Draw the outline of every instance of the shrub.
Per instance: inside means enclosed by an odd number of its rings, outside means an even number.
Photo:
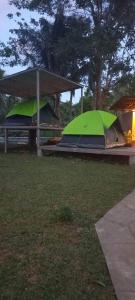
[[[65,207],[60,207],[56,213],[56,220],[62,222],[72,222],[73,220],[73,213],[70,207],[68,206],[63,206]]]

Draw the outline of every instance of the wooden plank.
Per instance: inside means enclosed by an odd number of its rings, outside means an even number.
[[[6,128],[4,131],[4,152],[6,155],[7,151],[8,137],[8,132]]]
[[[37,129],[37,126],[0,126],[0,129],[4,129],[15,130],[32,130]],[[44,125],[40,125],[40,130],[52,130],[57,131],[61,131],[64,129],[61,127],[52,126]]]
[[[135,156],[130,156],[129,159],[129,165],[132,165],[130,166],[135,165]]]
[[[61,152],[86,154],[100,155],[111,156],[126,157],[135,156],[135,148],[129,147],[130,148],[124,147],[108,149],[92,149],[86,148],[68,147],[62,147],[55,145],[48,145],[46,146],[41,146],[41,149],[44,151],[57,152]]]

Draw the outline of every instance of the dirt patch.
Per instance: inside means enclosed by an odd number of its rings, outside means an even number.
[[[13,256],[12,252],[7,249],[0,249],[0,264],[4,264]]]
[[[40,279],[40,271],[39,266],[34,265],[30,265],[25,271],[25,275],[24,273],[26,280],[27,278],[27,282],[31,284],[35,284],[39,283]]]
[[[45,249],[45,247],[41,245],[38,245],[35,250],[35,251],[38,255],[42,255],[44,253]]]
[[[80,244],[82,236],[83,230],[83,228],[79,227],[74,224],[70,225],[69,225],[64,224],[63,226],[63,223],[57,223],[54,228],[55,233],[58,237],[58,238],[62,239],[65,243],[69,244],[73,244],[75,245]]]

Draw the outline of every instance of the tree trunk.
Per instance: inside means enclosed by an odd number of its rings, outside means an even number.
[[[99,82],[96,82],[95,93],[95,109],[97,110],[102,108],[101,97],[101,88]]]
[[[100,58],[98,56],[96,64],[97,64],[97,65],[94,76],[94,91],[95,89],[94,93],[95,99],[94,98],[95,102],[95,109],[102,109],[102,105],[101,92],[101,80],[103,68],[102,67],[102,62]]]
[[[106,101],[109,93],[109,89],[103,89],[102,94],[101,92],[101,96],[102,108],[104,109],[108,108],[107,102]]]

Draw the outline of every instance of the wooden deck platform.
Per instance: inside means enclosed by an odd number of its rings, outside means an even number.
[[[41,151],[46,154],[55,153],[71,154],[73,155],[94,158],[103,159],[107,160],[108,159],[115,160],[118,162],[126,162],[131,165],[135,165],[135,147],[120,147],[108,149],[92,149],[88,148],[70,147],[61,147],[57,145],[48,145],[44,146],[41,146]]]

